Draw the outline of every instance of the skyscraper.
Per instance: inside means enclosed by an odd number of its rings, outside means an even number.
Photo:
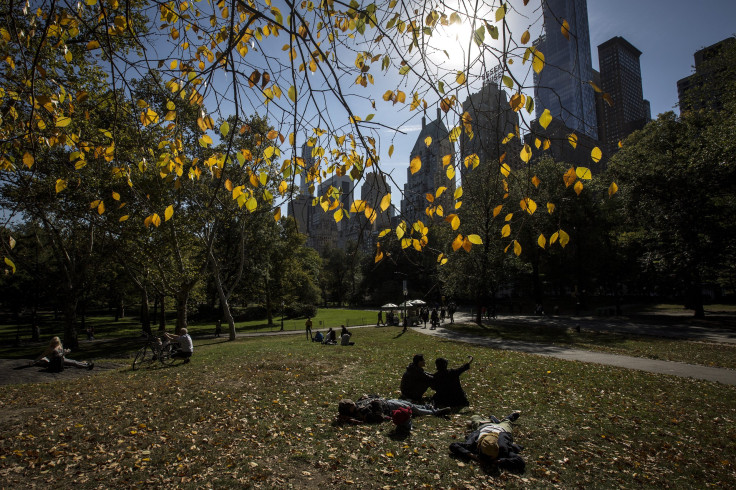
[[[725,90],[728,90],[728,72],[725,68],[727,61],[724,55],[730,50],[736,49],[736,38],[730,37],[699,50],[694,53],[695,69],[695,74],[689,76],[677,81],[678,97],[681,111],[706,108],[717,110],[723,109],[722,99]]]
[[[560,119],[568,128],[597,139],[597,129],[594,91],[588,82],[592,79],[592,65],[586,0],[542,0],[544,23],[544,34],[535,42],[535,46],[545,57],[545,65],[542,71],[534,74],[536,115],[538,119],[546,108],[553,116]],[[564,20],[568,24],[569,39],[564,36],[561,28]]]
[[[407,182],[404,187],[404,198],[401,202],[401,211],[404,218],[411,222],[418,220],[428,220],[425,211],[429,204],[426,198],[427,194],[434,194],[439,186],[448,188],[433,205],[441,204],[444,210],[449,210],[455,189],[455,178],[449,179],[446,174],[447,167],[454,165],[454,146],[449,139],[449,133],[441,118],[441,110],[437,109],[437,119],[427,124],[425,116],[422,120],[422,129],[410,154],[410,161],[419,156],[421,163],[421,167],[417,172],[412,174],[410,169],[407,169]],[[445,156],[449,156],[449,162],[447,166],[442,163]],[[431,137],[431,143],[427,145],[428,137]]]
[[[614,105],[601,104],[603,111],[599,139],[605,146],[605,150],[610,153],[617,151],[618,143],[635,130],[641,129],[648,121],[646,113],[647,109],[643,97],[641,72],[639,60],[641,52],[622,37],[617,36],[598,46],[600,73],[600,88],[611,97]]]

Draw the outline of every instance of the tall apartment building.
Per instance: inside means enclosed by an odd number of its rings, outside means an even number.
[[[515,133],[515,129],[519,123],[519,115],[511,109],[506,93],[501,88],[498,81],[487,77],[480,91],[469,96],[462,104],[463,112],[469,114],[472,131],[472,138],[463,130],[460,137],[460,153],[461,161],[474,153],[478,156],[481,165],[491,162],[498,163],[501,155],[509,152],[509,146],[502,144],[505,137],[510,133]],[[468,170],[464,165],[460,165],[463,180]]]
[[[594,91],[588,82],[592,79],[592,65],[586,0],[542,0],[544,23],[544,33],[535,43],[535,47],[545,56],[545,68],[538,74],[534,74],[536,116],[540,117],[544,109],[548,109],[554,118],[559,119],[570,129],[597,139],[597,126]],[[569,24],[569,40],[564,36],[561,30],[563,20]]]
[[[605,151],[610,154],[618,150],[618,143],[634,131],[642,128],[649,121],[648,106],[643,97],[641,71],[639,59],[641,52],[622,37],[616,36],[598,46],[600,74],[600,88],[611,97],[613,104],[599,102],[599,139],[602,143]]]
[[[450,210],[455,189],[455,178],[448,179],[446,173],[447,168],[442,161],[444,156],[450,155],[450,165],[454,165],[455,152],[454,146],[449,139],[449,133],[441,118],[441,110],[437,109],[437,119],[429,123],[426,122],[426,117],[422,117],[422,128],[410,155],[410,161],[418,156],[421,161],[421,168],[416,173],[412,174],[410,169],[407,169],[407,182],[404,187],[404,198],[401,202],[401,211],[403,218],[410,222],[421,220],[426,223],[430,220],[425,211],[430,204],[426,199],[426,194],[430,193],[434,195],[437,189],[442,186],[448,188],[434,204],[441,204],[445,210]],[[426,137],[431,137],[431,144],[426,146]]]
[[[678,97],[681,110],[699,109],[707,107],[717,110],[722,109],[721,99],[723,95],[723,91],[727,89],[727,80],[721,80],[721,76],[725,71],[723,65],[719,66],[718,59],[725,51],[736,47],[736,38],[730,37],[694,52],[695,68],[695,73],[689,76],[677,81]]]

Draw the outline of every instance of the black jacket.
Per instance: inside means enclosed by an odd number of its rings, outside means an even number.
[[[402,377],[400,387],[402,397],[412,400],[420,401],[431,384],[433,380],[433,376],[425,372],[424,369],[413,363],[410,363],[407,367],[405,372]]]
[[[466,395],[461,386],[460,379],[460,375],[470,368],[470,364],[467,363],[458,368],[436,372],[433,376],[433,381],[431,386],[436,392],[432,398],[437,407],[461,407],[469,405]]]
[[[478,446],[478,439],[481,433],[480,429],[468,434],[464,443],[452,443],[449,450],[454,454],[463,457],[467,457],[471,454],[475,454],[479,456],[481,462],[489,464],[496,464],[500,468],[519,473],[523,473],[525,469],[525,463],[522,457],[518,453],[522,451],[522,447],[513,443],[513,438],[511,433],[507,432],[500,432],[498,439],[499,453],[497,458],[491,458],[484,454],[480,453]]]

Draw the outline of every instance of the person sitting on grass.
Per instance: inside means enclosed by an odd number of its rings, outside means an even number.
[[[313,343],[314,342],[322,343],[324,339],[324,336],[321,331],[317,331],[317,332],[312,339]]]
[[[186,328],[182,328],[180,331],[180,335],[177,336],[164,332],[164,337],[170,341],[178,343],[178,348],[172,353],[172,358],[183,358],[185,363],[189,363],[190,359],[193,354],[193,342]]]
[[[431,385],[433,381],[433,376],[423,371],[426,364],[422,354],[416,354],[413,358],[412,362],[408,365],[401,379],[400,388],[401,394],[403,398],[413,401],[421,402],[426,391]]]
[[[378,423],[392,420],[392,413],[397,410],[404,408],[410,410],[413,417],[424,415],[445,416],[449,411],[449,409],[435,409],[428,405],[418,405],[405,400],[391,399],[387,399],[374,395],[364,395],[356,401],[349,399],[340,400],[338,404],[338,422],[355,424],[372,423]]]
[[[523,449],[523,447],[513,443],[511,423],[519,418],[519,411],[512,413],[500,421],[492,415],[489,420],[478,416],[472,417],[469,426],[473,431],[466,436],[465,442],[451,444],[449,449],[454,455],[479,462],[484,465],[496,465],[498,468],[520,473],[525,471],[525,462],[519,454]]]
[[[448,370],[448,363],[447,359],[441,358],[437,358],[435,362],[437,370],[433,375],[433,380],[431,386],[435,391],[432,400],[435,406],[440,407],[464,407],[469,406],[469,402],[460,382],[460,375],[469,369],[474,357],[469,356],[469,361],[460,367]]]
[[[327,332],[324,339],[323,344],[328,345],[335,345],[337,344],[336,339],[336,334],[334,330],[330,327]]]
[[[341,325],[341,345],[344,346],[348,346],[356,344],[350,340],[352,333],[348,331],[345,325]]]
[[[34,365],[45,367],[51,372],[61,372],[65,366],[69,366],[91,370],[94,366],[94,362],[78,361],[64,357],[71,351],[68,349],[64,349],[60,337],[56,336],[51,339],[49,344],[41,356],[31,363]]]

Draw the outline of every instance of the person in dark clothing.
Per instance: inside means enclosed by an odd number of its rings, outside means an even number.
[[[327,332],[324,339],[323,344],[332,345],[336,345],[336,332],[330,327]]]
[[[427,389],[431,386],[433,380],[433,376],[423,370],[426,364],[422,354],[418,354],[413,357],[413,361],[407,367],[402,377],[400,387],[401,394],[403,398],[415,401],[421,401]]]
[[[430,321],[431,319],[431,325],[430,329],[432,330],[436,329],[439,324],[439,316],[436,308],[433,308],[431,312]]]
[[[415,404],[405,400],[391,399],[387,399],[374,395],[364,395],[356,401],[349,399],[343,399],[338,404],[338,421],[344,423],[360,424],[367,423],[379,423],[392,420],[393,412],[400,409],[408,409],[413,417],[425,415],[445,416],[450,410],[444,409],[437,410],[427,405]]]
[[[436,359],[435,363],[437,370],[433,375],[433,381],[431,387],[436,391],[432,398],[435,406],[440,407],[464,407],[470,404],[463,389],[460,382],[460,375],[469,369],[474,357],[469,356],[469,361],[460,367],[448,370],[448,361],[443,358]]]
[[[465,442],[450,444],[450,452],[462,458],[471,459],[487,465],[496,465],[500,468],[515,472],[523,473],[525,469],[525,462],[519,454],[524,448],[513,442],[511,423],[519,418],[519,412],[514,412],[500,421],[492,415],[489,420],[485,420],[478,416],[471,418],[470,427],[474,430],[466,436]]]

